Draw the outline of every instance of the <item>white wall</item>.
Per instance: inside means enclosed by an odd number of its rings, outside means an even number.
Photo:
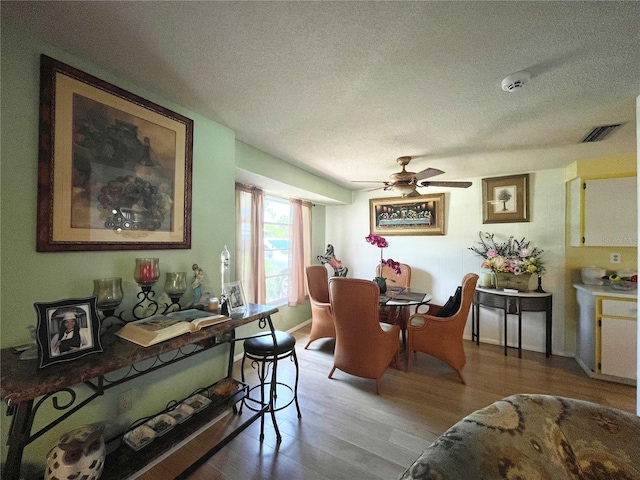
[[[466,272],[481,273],[481,259],[467,248],[478,243],[478,231],[488,231],[505,241],[511,234],[519,239],[525,236],[533,245],[545,250],[544,258],[547,272],[543,279],[543,289],[553,293],[553,353],[573,355],[564,351],[564,259],[565,233],[565,172],[563,168],[530,173],[531,222],[500,224],[482,224],[482,178],[472,178],[473,186],[467,189],[439,189],[434,187],[421,190],[424,194],[445,192],[445,218],[446,236],[386,236],[390,246],[384,252],[384,257],[412,265],[412,288],[433,294],[435,303],[443,304],[453,293]],[[350,270],[349,277],[372,279],[380,255],[379,249],[365,242],[364,238],[369,232],[369,199],[392,196],[385,191],[356,192],[352,205],[345,206],[327,206],[327,213],[326,242],[334,245],[336,255]],[[544,313],[526,313],[523,319],[523,349],[545,352]],[[502,337],[502,311],[482,308],[481,317],[481,341],[499,344]],[[511,334],[509,344],[516,344],[516,317],[511,315],[508,330]],[[465,334],[466,339],[471,337],[471,323],[469,320]],[[531,281],[531,289],[536,287],[535,276]]]

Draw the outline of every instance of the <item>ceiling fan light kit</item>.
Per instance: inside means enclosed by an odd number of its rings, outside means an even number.
[[[530,72],[526,71],[519,71],[508,76],[502,80],[502,90],[509,92],[513,92],[522,88],[527,81],[531,78]]]

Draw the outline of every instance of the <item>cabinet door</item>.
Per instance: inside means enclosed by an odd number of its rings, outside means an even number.
[[[569,204],[570,232],[570,246],[582,246],[582,238],[581,217],[582,213],[581,209],[582,203],[581,195],[583,182],[580,178],[576,178],[570,181],[569,189],[570,205]]]
[[[637,198],[636,177],[624,177],[622,178],[613,178],[589,180],[585,180],[584,201],[584,246],[637,246]]]
[[[637,361],[637,321],[633,319],[618,319],[603,317],[601,321],[601,373],[614,376],[632,379],[636,379]]]

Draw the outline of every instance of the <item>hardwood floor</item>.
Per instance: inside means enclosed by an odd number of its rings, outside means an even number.
[[[307,326],[294,333],[300,369],[299,399],[303,419],[298,419],[293,405],[276,414],[283,441],[277,446],[271,420],[265,420],[265,441],[259,442],[260,421],[255,422],[190,476],[190,480],[271,479],[393,479],[398,477],[431,442],[462,417],[499,399],[515,393],[545,393],[587,400],[635,413],[636,387],[590,379],[572,358],[554,356],[548,359],[541,353],[523,351],[523,359],[518,359],[514,349],[505,357],[500,346],[465,342],[467,364],[463,372],[468,385],[462,385],[451,368],[424,354],[417,354],[410,372],[391,366],[380,382],[381,396],[375,395],[375,382],[336,371],[333,380],[326,378],[332,366],[333,340],[318,340],[304,350],[311,327]],[[139,478],[161,480],[174,478],[180,470],[181,459],[207,450],[207,431]],[[293,384],[293,365],[285,361],[279,367],[279,374],[288,384]],[[234,421],[232,415],[225,421]]]

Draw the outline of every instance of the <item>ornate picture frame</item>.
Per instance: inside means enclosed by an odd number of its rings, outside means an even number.
[[[223,291],[227,298],[229,309],[229,313],[235,313],[244,311],[246,307],[246,300],[242,286],[241,281],[234,281],[236,282],[225,283],[224,286]]]
[[[505,223],[530,222],[529,209],[529,174],[521,174],[501,177],[486,178],[482,179],[483,211],[483,224],[496,223]]]
[[[84,298],[69,299],[52,302],[38,302],[34,304],[37,314],[36,340],[38,351],[39,367],[42,368],[52,364],[71,361],[95,353],[103,352],[100,336],[100,320],[97,310],[97,298],[93,296]]]
[[[401,197],[370,199],[370,231],[375,234],[382,235],[445,235],[445,193],[422,195],[411,197]]]
[[[37,233],[36,250],[42,252],[81,250],[191,249],[191,182],[194,121],[47,56],[41,55],[40,125],[39,136]]]

